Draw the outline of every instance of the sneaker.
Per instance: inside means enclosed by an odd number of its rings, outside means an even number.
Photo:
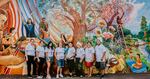
[[[88,75],[88,77],[92,77],[92,75]]]
[[[59,78],[59,77],[58,73],[56,76],[57,79]]]
[[[72,77],[72,73],[69,73],[69,76]]]
[[[83,78],[83,75],[80,75],[80,78]]]
[[[42,79],[42,76],[38,76],[36,77]]]
[[[102,79],[104,76],[105,75],[101,75],[100,78]]]
[[[52,76],[48,75],[47,74],[46,79],[51,79],[51,77]]]
[[[63,75],[61,74],[60,73],[60,77],[63,78]]]
[[[28,78],[32,78],[31,74],[29,77],[28,75]]]

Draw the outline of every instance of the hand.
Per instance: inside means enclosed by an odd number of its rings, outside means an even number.
[[[38,58],[37,57],[37,61],[40,62],[40,59]]]
[[[80,63],[82,63],[82,60],[80,58]]]
[[[34,57],[34,59],[35,61],[37,57]]]
[[[28,61],[28,58],[26,58],[26,61]]]

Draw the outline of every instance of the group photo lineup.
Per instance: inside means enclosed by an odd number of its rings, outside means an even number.
[[[150,79],[150,0],[0,0],[0,79]]]

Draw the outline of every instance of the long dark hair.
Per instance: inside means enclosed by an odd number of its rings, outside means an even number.
[[[47,48],[51,48],[53,51],[54,47],[54,44],[51,42],[49,42],[47,46]],[[51,44],[52,44],[52,46],[48,46]]]
[[[31,24],[34,25],[34,24],[31,18],[28,18],[27,23],[28,24],[29,24],[29,20],[31,20]]]

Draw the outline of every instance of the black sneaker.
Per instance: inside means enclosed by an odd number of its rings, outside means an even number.
[[[105,76],[103,75],[101,75],[100,78],[101,79]]]
[[[32,76],[30,75],[28,75],[28,78],[32,78]]]

